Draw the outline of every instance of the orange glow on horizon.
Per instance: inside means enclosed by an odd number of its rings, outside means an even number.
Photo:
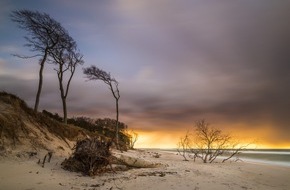
[[[150,132],[146,131],[136,131],[139,135],[137,142],[135,144],[135,148],[165,148],[163,149],[177,148],[177,144],[181,136],[182,137],[185,133],[186,132],[174,131],[170,131],[166,132],[162,131],[154,131]],[[239,141],[244,145],[251,143],[250,144],[247,148],[252,149],[290,149],[290,143],[288,142],[276,144],[272,144],[265,141],[260,141],[256,142],[250,141],[247,139],[241,138],[243,139]]]
[[[170,134],[162,132],[151,132],[137,131],[137,132],[139,135],[138,139],[135,145],[135,148],[176,148],[177,146],[178,139],[180,138],[180,135],[176,135],[174,134],[172,133]],[[176,136],[176,139],[175,137]]]

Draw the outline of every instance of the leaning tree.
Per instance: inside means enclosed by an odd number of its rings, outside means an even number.
[[[49,52],[56,48],[60,44],[64,43],[67,35],[68,35],[66,31],[61,25],[60,23],[55,20],[45,13],[41,13],[37,11],[23,10],[19,10],[17,11],[13,11],[11,15],[12,21],[16,22],[20,28],[26,30],[27,34],[25,37],[27,43],[25,44],[31,51],[37,53],[31,56],[27,56],[15,55],[22,58],[27,58],[40,57],[40,61],[39,80],[34,109],[35,112],[37,112],[42,88],[43,78],[43,73],[44,65],[48,58]]]
[[[109,74],[111,73],[108,73],[94,66],[90,66],[92,67],[84,68],[83,72],[89,80],[100,80],[102,81],[109,86],[111,92],[115,100],[116,112],[116,144],[118,149],[120,149],[119,142],[119,105],[120,93],[118,87],[118,81]]]
[[[68,35],[66,35],[64,39],[63,43],[59,44],[57,47],[50,51],[49,52],[50,57],[53,57],[50,61],[56,65],[55,69],[54,69],[57,73],[57,75],[59,83],[60,94],[62,102],[63,108],[63,121],[66,125],[67,123],[67,105],[66,101],[68,94],[71,82],[77,66],[83,64],[84,62],[82,58],[84,56],[78,52],[76,42]]]

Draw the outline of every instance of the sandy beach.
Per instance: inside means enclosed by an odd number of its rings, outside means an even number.
[[[275,190],[286,190],[290,189],[290,183],[289,179],[290,173],[290,167],[276,166],[262,164],[241,162],[235,162],[204,164],[199,161],[195,162],[191,161],[183,161],[181,157],[173,153],[153,150],[137,150],[125,152],[124,154],[156,163],[161,163],[161,167],[152,168],[131,169],[127,171],[119,171],[116,173],[106,173],[99,176],[92,177],[84,176],[79,173],[69,172],[62,169],[60,164],[65,157],[53,157],[50,163],[46,163],[44,168],[37,164],[37,158],[31,158],[27,160],[7,159],[2,159],[0,165],[0,190],[41,190],[50,189],[63,190],[67,189],[80,190],[117,189],[132,190],[167,189],[176,190],[174,189],[184,190],[195,189],[193,190],[228,189],[240,189],[244,190],[248,189]],[[160,154],[159,159],[152,156],[156,153]]]

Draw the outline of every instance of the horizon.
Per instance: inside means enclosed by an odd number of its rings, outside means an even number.
[[[77,69],[73,78],[67,101],[69,117],[85,116],[93,118],[115,118],[114,100],[106,85],[96,81],[86,81],[81,68],[93,65],[110,73],[119,82],[120,96],[120,121],[139,133],[140,138],[136,143],[136,147],[174,147],[187,130],[192,130],[195,121],[204,119],[214,127],[232,135],[243,143],[254,142],[254,147],[290,149],[290,77],[289,38],[290,26],[288,21],[290,2],[284,2],[256,0],[254,4],[251,0],[232,2],[221,0],[211,2],[182,0],[177,2],[173,0],[135,1],[126,0],[118,2],[108,1],[88,1],[44,0],[40,1],[34,0],[23,1],[11,0],[2,0],[0,4],[0,90],[15,94],[25,101],[29,106],[33,108],[38,82],[39,58],[27,59],[17,58],[11,54],[32,55],[34,53],[24,46],[27,33],[11,21],[10,11],[24,9],[45,12],[61,24],[77,42],[78,48],[84,56],[85,64]],[[43,89],[40,99],[39,111],[44,110],[62,115],[61,102],[56,75],[53,64],[45,64]]]
[[[250,150],[257,151],[265,151],[263,150],[268,151],[289,151],[290,153],[290,149],[284,148],[270,149],[272,148],[256,148],[258,149],[249,148],[249,149],[247,148],[240,151],[252,151]],[[140,147],[142,148],[138,148],[136,149],[147,150],[175,150],[178,148],[144,148]],[[233,150],[231,149],[224,149],[227,150]]]

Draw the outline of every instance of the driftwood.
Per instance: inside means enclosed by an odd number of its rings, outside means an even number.
[[[136,168],[155,168],[163,166],[162,164],[158,163],[151,162],[143,159],[142,158],[138,158],[126,155],[125,155],[119,154],[121,155],[115,155],[115,163],[127,166],[127,167]]]
[[[104,141],[99,139],[100,138],[88,138],[77,142],[75,147],[74,148],[74,152],[71,157],[70,157],[62,162],[62,165],[63,169],[75,172],[82,172],[83,174],[92,176],[103,172],[106,168],[106,166],[110,165],[110,160],[111,154],[110,150],[111,142]]]
[[[45,164],[45,162],[51,163],[50,162],[50,161],[52,157],[53,152],[51,151],[49,151],[44,157],[42,162],[41,166],[42,165],[43,168]],[[38,161],[38,164],[40,164],[41,162],[40,158]]]

